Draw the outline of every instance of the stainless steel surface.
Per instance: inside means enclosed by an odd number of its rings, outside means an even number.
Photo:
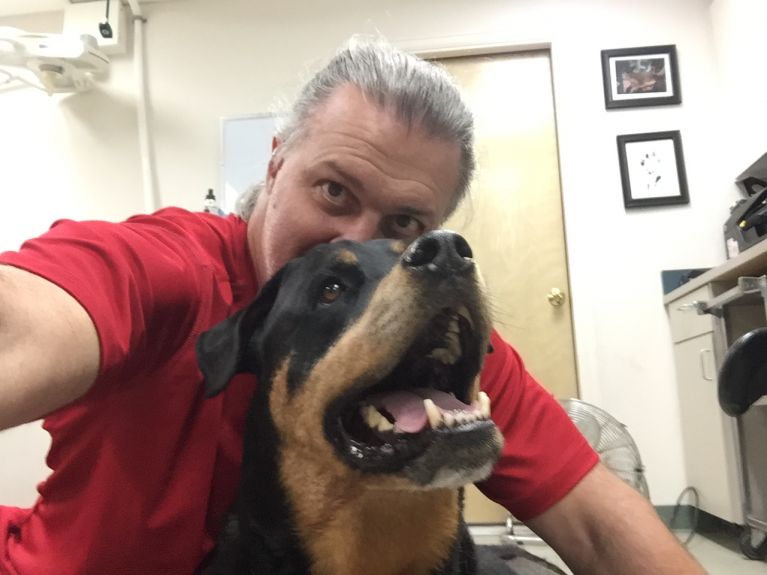
[[[762,294],[767,290],[767,276],[763,276],[757,277],[742,277],[738,278],[736,286],[729,290],[710,300],[699,302],[697,301],[693,303],[700,314],[709,313],[716,315],[721,315],[721,308],[742,298],[747,295],[759,293]]]
[[[748,411],[741,416],[731,419],[736,427],[738,472],[743,505],[744,524],[754,529],[767,533],[767,442],[767,405],[762,401],[758,401],[750,407]],[[711,313],[716,310],[715,333],[718,342],[716,347],[721,348],[721,352],[716,354],[717,365],[720,365],[728,347],[739,337],[754,328],[767,325],[767,276],[763,275],[758,277],[739,277],[735,287],[706,302],[702,302],[698,313]],[[758,305],[754,304],[754,296],[763,301]],[[754,310],[763,309],[761,317]]]

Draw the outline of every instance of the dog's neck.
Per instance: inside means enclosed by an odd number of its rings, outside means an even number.
[[[259,544],[269,548],[267,555],[290,557],[299,564],[309,566],[311,575],[431,575],[450,555],[459,530],[459,495],[457,490],[389,490],[360,488],[360,474],[349,473],[333,455],[330,464],[327,457],[284,447],[278,438],[264,401],[256,397],[249,418],[243,464],[243,475],[239,494],[240,528],[244,546],[251,546],[255,537]]]
[[[313,575],[400,575],[427,575],[433,573],[450,555],[459,529],[458,491],[449,489],[429,490],[389,490],[360,488],[352,474],[334,475],[326,463],[294,451],[283,454],[281,465],[283,481],[300,536],[310,560]],[[293,477],[311,478],[303,482],[290,481]]]

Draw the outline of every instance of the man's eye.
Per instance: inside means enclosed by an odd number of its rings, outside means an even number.
[[[388,231],[387,235],[391,237],[408,239],[417,237],[423,232],[424,228],[423,224],[418,220],[410,215],[400,214],[391,217],[389,220]]]
[[[415,225],[416,227],[418,223],[413,217],[406,215],[397,215],[394,219],[394,223],[401,229],[409,229]]]
[[[345,290],[345,287],[338,280],[328,280],[322,287],[320,295],[320,303],[329,304],[335,302]]]
[[[347,200],[348,192],[344,186],[334,181],[329,181],[322,184],[321,187],[324,197],[329,201],[335,204],[343,204]]]

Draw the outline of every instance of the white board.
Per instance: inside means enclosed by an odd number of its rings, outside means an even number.
[[[273,114],[256,114],[250,115],[222,118],[221,125],[219,190],[215,191],[219,204],[225,213],[233,212],[237,198],[251,186],[264,180],[271,153],[272,141],[275,132],[278,117]]]

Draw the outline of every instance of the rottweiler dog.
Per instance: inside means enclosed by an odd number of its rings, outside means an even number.
[[[208,397],[219,393],[237,372],[251,372],[259,378],[246,425],[241,482],[235,505],[204,574],[416,575],[506,573],[503,562],[486,565],[479,559],[461,515],[462,486],[487,477],[499,455],[503,438],[490,418],[489,398],[479,390],[478,375],[489,345],[490,322],[471,249],[460,235],[445,231],[427,233],[411,244],[387,240],[323,244],[290,262],[267,283],[250,306],[201,335],[196,349]]]

